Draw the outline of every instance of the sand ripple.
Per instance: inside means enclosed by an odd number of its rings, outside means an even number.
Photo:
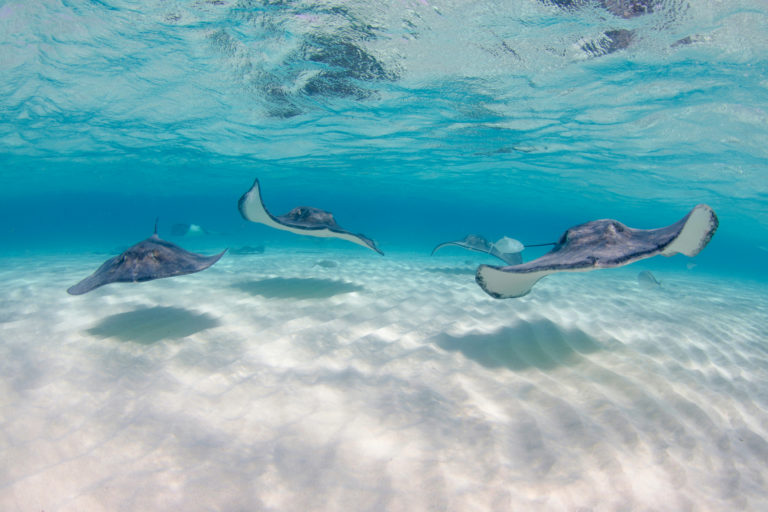
[[[230,258],[201,274],[134,285],[111,285],[77,298],[64,292],[99,261],[8,260],[0,271],[5,293],[0,308],[0,510],[459,510],[763,510],[768,508],[768,344],[768,294],[764,285],[682,273],[665,276],[661,290],[640,290],[635,268],[545,279],[532,294],[520,300],[494,301],[477,287],[462,260],[403,257],[375,258],[352,251],[331,255],[337,267],[316,265],[317,256]]]

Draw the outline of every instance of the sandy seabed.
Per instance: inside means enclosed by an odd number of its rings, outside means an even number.
[[[94,270],[105,256],[6,258],[0,267],[0,511],[253,511],[768,510],[768,286],[691,273],[661,274],[662,289],[642,290],[634,278],[641,267],[547,277],[521,300],[495,300],[482,293],[465,258],[381,257],[353,253],[229,256],[201,274],[137,284],[114,284],[75,298],[64,290]]]

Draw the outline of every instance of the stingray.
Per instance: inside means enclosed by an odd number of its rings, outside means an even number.
[[[178,223],[173,225],[171,231],[173,236],[195,236],[206,235],[210,233],[203,227],[196,224],[190,224]]]
[[[156,223],[154,235],[132,246],[120,254],[105,261],[95,272],[67,290],[70,295],[81,295],[101,286],[115,282],[139,282],[194,273],[207,269],[219,260],[225,253],[226,249],[219,254],[209,257],[190,252],[172,243],[158,238]]]
[[[171,232],[172,236],[185,236],[189,237],[204,236],[218,236],[223,235],[223,233],[212,231],[200,225],[192,223],[178,223],[172,225]]]
[[[522,263],[522,257],[521,253],[525,247],[522,243],[514,239],[503,237],[495,243],[491,243],[481,235],[473,234],[469,234],[463,240],[445,242],[438,245],[432,250],[432,255],[441,248],[452,245],[458,246],[470,250],[489,254],[498,258],[510,265],[516,265]]]
[[[371,249],[382,255],[384,254],[376,245],[373,240],[361,234],[355,234],[340,227],[330,212],[311,207],[302,206],[294,208],[284,215],[274,216],[266,210],[261,196],[259,182],[256,178],[251,189],[240,198],[238,204],[241,215],[247,220],[297,234],[325,238],[339,238]]]
[[[571,228],[565,232],[552,250],[539,258],[523,264],[503,267],[484,265],[479,266],[476,273],[476,281],[484,291],[495,298],[509,298],[520,297],[529,293],[534,284],[547,275],[558,272],[582,272],[625,265],[661,254],[667,256],[679,253],[694,257],[708,244],[719,224],[717,217],[709,206],[700,203],[679,221],[666,227],[645,230],[630,228],[613,219],[594,220]]]

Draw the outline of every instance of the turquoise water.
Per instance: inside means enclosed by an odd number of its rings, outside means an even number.
[[[766,334],[768,306],[768,4],[763,0],[267,1],[231,0],[0,0],[0,412],[0,510],[92,511],[139,510],[766,510],[768,426]],[[493,300],[475,284],[473,273],[488,257],[451,247],[430,258],[434,245],[473,233],[536,244],[556,241],[566,228],[594,219],[614,218],[634,228],[656,228],[674,223],[700,202],[713,207],[721,224],[709,245],[697,257],[658,257],[618,269],[546,277],[523,299]],[[108,258],[150,235],[157,218],[160,236],[201,254],[263,244],[264,254],[229,255],[199,274],[138,284],[113,284],[76,298],[65,291]],[[303,237],[246,222],[236,205],[258,177],[267,209],[278,215],[302,204],[332,211],[340,226],[375,239],[386,256],[346,242]],[[199,224],[208,235],[174,236],[174,224]],[[636,277],[651,269],[662,287],[644,290]],[[526,261],[548,250],[526,249]]]
[[[478,231],[490,238],[504,234],[530,243],[555,240],[566,227],[596,218],[614,217],[631,226],[647,228],[670,224],[700,201],[711,205],[722,219],[719,233],[699,259],[715,272],[737,271],[764,279],[768,207],[765,173],[768,96],[766,8],[763,2],[654,2],[650,13],[623,18],[592,2],[565,8],[549,2],[526,1],[483,3],[402,1],[384,5],[287,2],[4,2],[0,12],[1,182],[2,250],[13,254],[111,247],[142,239],[159,216],[162,230],[177,222],[194,223],[232,236],[223,244],[234,245],[270,235],[243,223],[235,208],[236,200],[257,176],[264,182],[267,205],[278,214],[302,203],[333,211],[341,224],[377,239],[385,250],[428,251],[436,242]],[[618,29],[632,34],[627,47],[600,55],[594,46]]]

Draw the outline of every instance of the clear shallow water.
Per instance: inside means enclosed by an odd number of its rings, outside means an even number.
[[[763,2],[655,2],[649,14],[625,17],[592,3],[567,8],[541,1],[479,3],[403,1],[371,7],[367,2],[47,2],[4,2],[0,16],[2,121],[1,125],[2,207],[4,250],[13,251],[45,236],[62,239],[41,248],[67,247],[68,237],[83,243],[121,232],[145,234],[152,219],[218,225],[218,232],[245,229],[231,204],[258,175],[267,187],[267,201],[276,211],[307,203],[331,210],[387,246],[426,249],[449,232],[483,229],[529,240],[555,237],[566,227],[592,218],[613,217],[638,228],[669,224],[698,202],[710,203],[724,221],[711,249],[726,271],[734,251],[750,261],[749,272],[760,271],[768,224],[766,161],[768,23]],[[603,55],[593,49],[614,32],[623,30],[626,47]]]
[[[71,417],[73,425],[97,424],[86,393],[101,375],[85,356],[92,348],[138,364],[131,376],[165,379],[161,363],[180,337],[192,341],[197,360],[216,357],[227,338],[251,347],[228,355],[246,376],[259,374],[262,363],[312,381],[314,374],[289,355],[280,363],[250,344],[273,343],[287,354],[313,341],[319,324],[329,348],[350,342],[364,352],[370,335],[399,357],[420,345],[435,350],[437,376],[461,366],[468,376],[449,390],[430,380],[424,387],[438,396],[446,417],[478,407],[491,413],[477,422],[497,439],[509,437],[501,463],[515,465],[532,428],[493,416],[494,407],[512,407],[524,381],[565,383],[550,365],[522,365],[503,350],[505,335],[476,338],[477,330],[523,337],[518,308],[533,308],[559,332],[574,327],[609,346],[645,340],[620,361],[630,367],[652,356],[666,362],[688,348],[669,348],[669,335],[655,335],[668,297],[649,311],[622,296],[638,271],[651,268],[666,285],[703,287],[706,297],[681,313],[698,319],[717,314],[718,343],[738,345],[735,367],[711,350],[685,357],[726,377],[710,381],[724,408],[758,403],[737,421],[707,410],[714,426],[693,438],[696,447],[747,429],[758,454],[766,438],[764,388],[764,296],[768,250],[768,9],[763,1],[647,2],[647,12],[634,12],[627,2],[464,2],[400,1],[370,6],[370,2],[124,1],[0,1],[0,232],[4,293],[0,321],[5,359],[15,372],[5,373],[4,452],[21,459],[36,446],[14,434],[33,424],[53,464],[56,444],[43,433],[60,411],[33,392],[22,376],[58,367],[59,382],[81,406]],[[554,241],[566,227],[607,216],[641,229],[669,225],[701,201],[716,209],[721,226],[710,244],[697,258],[658,258],[617,273],[546,279],[527,300],[488,300],[471,280],[478,255],[453,252],[431,263],[421,261],[437,243],[476,231],[492,239],[506,235],[531,243]],[[204,274],[133,287],[110,286],[79,302],[63,292],[110,255],[149,235],[158,216],[161,236],[209,254],[226,247],[265,244],[267,261],[229,257]],[[299,330],[313,308],[294,316],[253,302],[254,291],[296,284],[265,279],[334,277],[335,270],[297,271],[325,256],[366,260],[373,267],[342,274],[365,305],[376,292],[386,296],[378,306],[353,312],[335,295],[311,298],[329,318]],[[279,214],[301,204],[332,210],[341,225],[376,239],[387,255],[384,259],[355,246],[296,237],[244,222],[235,202],[259,176],[268,208]],[[713,502],[748,508],[765,500],[759,489],[762,475],[746,455],[735,470],[747,487],[724,486]],[[510,503],[520,504],[539,480],[559,474],[541,472],[502,474],[492,489],[514,487]],[[401,378],[391,410],[374,401],[367,413],[374,417],[386,410],[423,422],[420,406]],[[28,502],[19,473],[6,466],[0,494],[22,510]],[[700,370],[690,365],[665,372],[650,364],[632,382],[676,376],[694,383]],[[121,315],[135,312],[148,328],[123,351]],[[368,352],[347,354],[337,362],[331,349],[323,357],[339,372],[378,360]],[[73,493],[100,486],[85,477],[40,505],[66,509]],[[694,503],[696,479],[680,457],[685,482],[669,492],[683,505]],[[490,385],[490,375],[510,383],[516,392],[464,397],[458,390]],[[417,449],[416,466],[449,453],[450,428],[435,446]],[[194,464],[198,438],[214,427],[204,421],[176,448]],[[409,287],[426,328],[414,325],[396,288],[406,281]],[[197,222],[215,234],[196,238],[172,237],[172,224]],[[638,412],[626,420],[659,447],[651,432],[666,421],[663,414],[641,425]],[[195,395],[187,370],[173,373],[184,385],[145,389]],[[329,444],[314,440],[306,458],[322,470]],[[110,391],[130,407],[150,406],[120,386]],[[313,487],[287,483],[282,495],[288,507],[302,504],[289,498]],[[600,447],[607,453],[636,453],[627,439]],[[554,442],[563,433],[539,416],[543,439]],[[331,430],[356,410],[340,407],[326,423]],[[488,357],[502,358],[503,377],[485,373]],[[295,418],[289,414],[264,429],[278,436]],[[167,432],[160,426],[136,438],[150,446]],[[608,304],[617,309],[596,327],[587,320]],[[577,372],[568,386],[591,385],[598,374]],[[339,461],[360,454],[345,433]],[[464,477],[432,465],[428,474],[454,482]],[[223,364],[199,378],[228,378],[234,367]],[[666,412],[667,389],[662,385],[648,395]],[[254,491],[242,482],[232,493],[241,506]],[[240,286],[219,287],[220,273],[240,275]],[[312,400],[297,400],[297,415],[311,419]],[[703,330],[685,334],[695,347],[708,342]],[[379,377],[408,375],[422,359]],[[46,355],[58,345],[73,349],[62,360]],[[597,406],[575,401],[578,414],[590,416]],[[701,464],[727,456],[701,449]],[[85,509],[114,504],[101,493]],[[183,480],[180,502],[189,505],[190,480]],[[479,468],[490,470],[479,448],[471,452]],[[202,328],[187,336],[175,327],[186,322]],[[412,495],[397,481],[389,489],[394,496]],[[662,333],[674,332],[675,320],[664,316]],[[132,429],[143,423],[126,419],[111,423]],[[231,407],[248,407],[248,397],[237,395]],[[667,506],[634,498],[624,505]],[[94,439],[67,445],[78,454]],[[387,473],[372,469],[360,486]],[[147,344],[151,369],[140,370]],[[739,375],[739,360],[757,361]],[[189,294],[213,298],[194,306]],[[141,487],[143,480],[127,481],[120,489]],[[632,311],[632,322],[610,322]],[[559,494],[560,504],[584,505]],[[266,372],[279,386],[282,371]],[[267,442],[252,453],[272,453]],[[603,495],[624,487],[605,484]],[[550,447],[532,453],[551,458]],[[32,349],[42,337],[52,344]],[[42,481],[61,480],[42,471]],[[468,345],[488,346],[480,355]],[[260,306],[270,313],[253,318]],[[727,481],[725,468],[714,479]],[[698,408],[707,400],[689,398]]]

